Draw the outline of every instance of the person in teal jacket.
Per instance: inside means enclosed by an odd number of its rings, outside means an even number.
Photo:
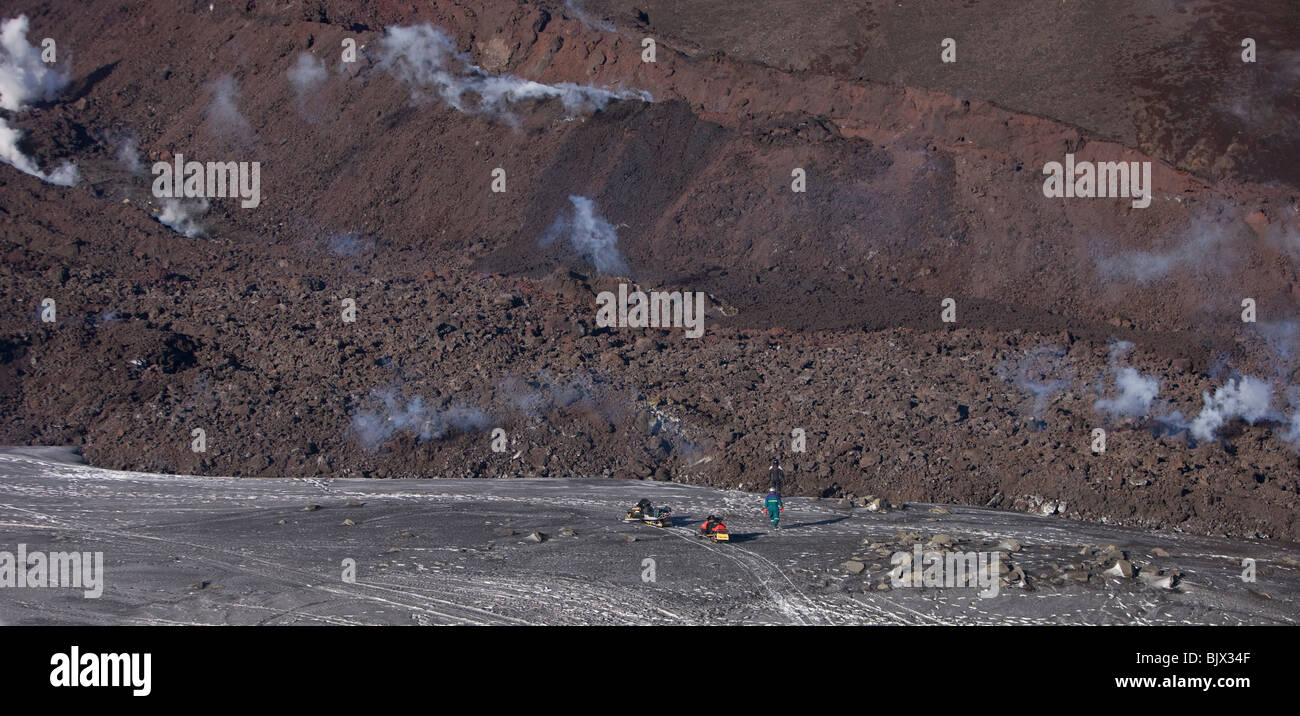
[[[769,492],[765,500],[765,510],[770,520],[772,527],[778,529],[781,515],[783,511],[783,500],[774,487]]]

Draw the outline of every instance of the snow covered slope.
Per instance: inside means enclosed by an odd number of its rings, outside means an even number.
[[[76,589],[0,587],[0,624],[748,624],[1296,623],[1300,574],[1297,545],[1137,532],[1043,517],[973,508],[918,505],[881,513],[841,507],[838,502],[790,497],[781,531],[768,529],[758,495],[665,483],[599,479],[471,480],[327,480],[210,478],[110,471],[84,466],[68,449],[0,448],[0,550],[103,552],[106,579],[102,597],[88,600]],[[996,597],[982,598],[971,588],[879,588],[889,582],[890,554],[942,534],[952,537],[958,550],[995,551],[1008,538],[1024,545],[1009,558],[1028,575],[1030,590],[1004,585]],[[620,522],[621,511],[642,496],[672,508],[682,526],[663,529]],[[1179,574],[1175,589],[1162,589],[1140,580],[1101,576],[1104,553],[1113,546],[1144,574]],[[692,529],[710,513],[724,513],[737,541],[717,546],[694,538]],[[1256,559],[1257,582],[1242,582],[1242,558]],[[355,582],[344,580],[344,561],[356,560]]]

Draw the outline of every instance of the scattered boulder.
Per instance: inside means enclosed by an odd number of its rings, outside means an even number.
[[[928,543],[928,546],[943,548],[949,548],[956,544],[957,540],[952,536],[947,534],[941,533],[931,538]]]
[[[1118,559],[1113,566],[1105,571],[1106,575],[1118,578],[1130,579],[1134,576],[1135,570],[1131,562],[1125,559]]]
[[[356,523],[353,520],[349,519],[345,519],[342,524],[345,526],[355,526]]]
[[[1002,577],[1008,584],[1017,584],[1023,587],[1027,585],[1027,580],[1025,572],[1018,565],[1008,569],[1003,573]],[[1006,565],[1000,565],[1005,567]]]
[[[999,542],[998,547],[999,550],[1012,553],[1019,552],[1022,548],[1022,544],[1018,540],[1012,539],[1006,539]]]
[[[856,560],[849,560],[842,563],[841,567],[852,574],[859,574],[863,572],[865,568],[865,564],[863,562]]]
[[[561,536],[568,537],[576,537],[576,531],[570,527],[565,526],[560,528],[559,533]]]

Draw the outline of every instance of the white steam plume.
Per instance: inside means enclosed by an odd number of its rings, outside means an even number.
[[[255,138],[255,134],[250,124],[240,112],[237,106],[239,88],[234,78],[229,75],[222,75],[209,84],[211,98],[205,114],[207,118],[213,122],[218,133],[232,136],[243,143]]]
[[[1290,417],[1287,427],[1283,435],[1283,439],[1300,447],[1300,409],[1297,409]]]
[[[1189,432],[1197,439],[1206,441],[1213,440],[1219,429],[1231,419],[1240,418],[1251,424],[1271,415],[1271,385],[1248,375],[1236,380],[1230,379],[1211,396],[1208,392],[1203,392],[1204,407],[1201,412],[1188,426]]]
[[[1281,435],[1282,439],[1290,443],[1295,447],[1300,448],[1300,387],[1293,386],[1287,389],[1287,395],[1290,409],[1292,410],[1290,417],[1282,434]]]
[[[485,429],[492,423],[487,414],[479,408],[471,406],[451,406],[444,410],[433,409],[425,405],[421,397],[416,396],[408,401],[398,392],[390,390],[372,392],[372,399],[380,404],[376,409],[361,411],[353,415],[352,424],[366,450],[374,450],[400,432],[412,433],[422,442],[442,438],[454,432],[466,432]]]
[[[41,59],[41,50],[28,43],[26,38],[30,23],[24,14],[0,23],[0,108],[13,112],[23,111],[32,101],[48,101],[57,96],[67,82],[67,76],[46,65]],[[24,133],[9,125],[5,119],[0,118],[0,161],[49,183],[64,186],[74,186],[78,179],[78,171],[74,165],[65,161],[51,173],[42,172],[35,160],[25,155],[18,146]]]
[[[1115,376],[1115,382],[1120,394],[1112,398],[1101,398],[1094,403],[1094,409],[1117,417],[1139,417],[1147,415],[1159,391],[1160,380],[1153,376],[1145,376],[1131,366],[1119,366],[1119,361],[1135,346],[1130,341],[1119,341],[1111,345],[1109,364],[1111,373]]]
[[[157,216],[158,220],[165,225],[188,238],[194,238],[202,235],[203,229],[197,220],[209,209],[209,202],[205,199],[190,202],[174,199],[162,199],[161,204],[162,210]]]
[[[1040,415],[1055,394],[1069,388],[1074,380],[1074,373],[1065,362],[1067,354],[1065,350],[1053,345],[1043,345],[1030,350],[1013,363],[1005,362],[999,367],[998,372],[1002,377],[1033,397],[1034,401],[1033,412],[1034,416]]]
[[[21,111],[33,101],[48,101],[54,99],[67,83],[67,76],[57,71],[42,61],[40,49],[28,43],[26,38],[29,27],[29,20],[24,14],[0,23],[0,108],[15,112]]]
[[[1203,407],[1200,413],[1189,422],[1178,412],[1160,420],[1176,429],[1187,429],[1196,440],[1207,441],[1215,439],[1219,430],[1231,420],[1239,418],[1253,425],[1260,420],[1277,416],[1271,408],[1271,384],[1251,376],[1244,376],[1238,379],[1229,379],[1211,395],[1207,390],[1202,393]]]
[[[572,216],[561,214],[548,229],[541,239],[542,246],[548,246],[558,238],[567,236],[574,251],[592,263],[600,274],[616,273],[626,275],[627,266],[617,247],[617,236],[615,228],[595,211],[594,201],[586,197],[570,195],[569,199],[574,209]]]
[[[565,0],[564,6],[567,12],[571,14],[586,26],[599,30],[607,32],[615,32],[616,28],[610,23],[592,16],[583,9],[576,0]]]
[[[1178,268],[1188,267],[1197,271],[1212,272],[1224,270],[1236,262],[1238,252],[1231,235],[1232,226],[1223,222],[1203,219],[1196,221],[1184,232],[1173,240],[1173,245],[1164,250],[1124,252],[1113,256],[1100,258],[1097,262],[1098,271],[1106,280],[1123,280],[1143,284],[1165,279]]]
[[[48,173],[42,172],[33,159],[22,153],[18,146],[22,136],[22,131],[10,127],[4,119],[0,119],[0,160],[23,172],[39,178],[48,183],[64,186],[74,186],[79,178],[79,172],[73,163],[63,161],[55,171]]]
[[[595,382],[590,374],[581,374],[568,380],[556,379],[547,369],[541,369],[533,381],[525,382],[512,376],[502,381],[499,387],[503,392],[512,397],[514,406],[535,421],[542,418],[551,411],[564,408],[579,402],[589,405],[594,405],[598,402],[595,397],[596,389]]]
[[[144,166],[140,159],[138,141],[135,136],[129,135],[119,141],[115,155],[118,161],[133,174],[142,174],[144,171]]]
[[[300,101],[316,91],[325,80],[328,75],[324,62],[309,53],[304,52],[298,55],[294,65],[287,72],[287,77]]]
[[[378,43],[380,65],[411,86],[413,100],[424,101],[430,91],[452,107],[464,113],[490,115],[513,122],[514,118],[509,109],[511,104],[527,100],[558,98],[569,111],[594,111],[617,99],[654,100],[647,92],[614,91],[570,83],[548,85],[509,75],[493,75],[470,62],[468,55],[457,50],[451,38],[442,30],[426,23],[421,25],[388,27]]]

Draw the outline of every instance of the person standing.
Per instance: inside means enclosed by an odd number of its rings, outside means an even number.
[[[780,495],[774,487],[769,492],[765,500],[765,511],[769,518],[771,526],[776,529],[780,529],[780,518],[783,511],[783,501]]]
[[[769,472],[770,482],[770,489],[778,493],[783,492],[784,471],[780,464],[779,457],[774,456],[772,462]]]

